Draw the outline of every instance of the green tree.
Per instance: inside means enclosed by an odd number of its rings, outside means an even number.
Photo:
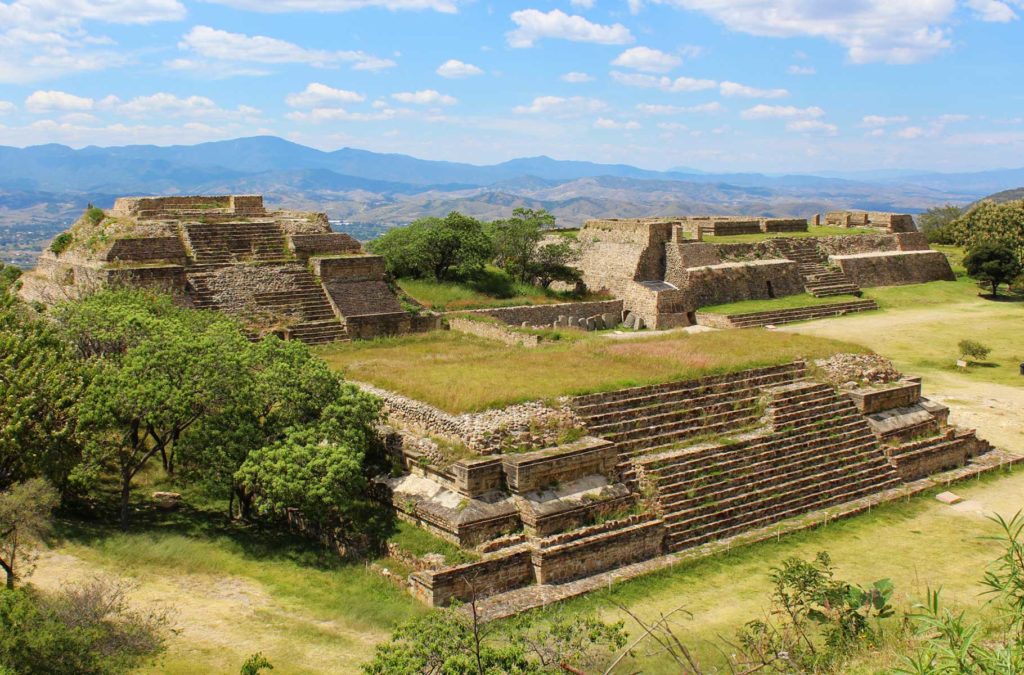
[[[7,589],[13,589],[16,580],[27,575],[35,558],[35,550],[52,526],[52,510],[57,506],[58,498],[56,491],[43,479],[36,478],[15,485],[0,493],[0,568],[5,572]]]
[[[974,340],[964,339],[957,344],[961,355],[966,359],[973,359],[977,361],[984,361],[988,356],[992,349],[983,344]]]
[[[0,491],[15,482],[42,475],[63,491],[66,487],[68,474],[80,458],[80,449],[75,437],[76,425],[75,405],[88,379],[88,369],[81,364],[50,323],[39,317],[21,302],[0,293]]]
[[[984,244],[1000,244],[1007,247],[1012,251],[1019,262],[1024,263],[1024,201],[1012,201],[999,204],[985,202],[968,211],[951,225],[955,242],[970,251]]]
[[[581,280],[581,272],[568,263],[577,255],[570,241],[561,241],[541,245],[536,252],[531,269],[531,276],[542,288],[548,288],[552,282],[557,281],[576,284]]]
[[[239,470],[237,478],[245,490],[253,495],[255,508],[266,515],[286,518],[290,509],[296,509],[312,532],[348,547],[360,549],[370,547],[387,534],[387,515],[369,493],[369,478],[383,469],[383,447],[376,430],[381,408],[380,400],[347,384],[341,390],[336,400],[326,406],[315,423],[287,430],[282,439],[273,444],[252,450]]]
[[[981,242],[970,248],[963,262],[969,277],[990,285],[993,297],[998,297],[998,287],[1002,284],[1007,284],[1018,278],[1024,271],[1024,267],[1012,249],[1004,243],[996,242]]]
[[[13,265],[6,265],[0,261],[0,297],[17,289],[15,285],[18,281],[22,273],[20,269]]]
[[[417,220],[405,227],[393,228],[368,245],[369,250],[384,257],[389,271],[392,275],[417,277],[432,276],[439,282],[453,275],[468,276],[483,269],[491,254],[491,243],[480,222],[475,219],[453,211],[444,218],[430,217]]]
[[[953,228],[951,226],[953,222],[963,215],[963,208],[948,203],[947,205],[934,207],[917,216],[916,220],[918,228],[927,238],[930,243],[943,244],[955,244]]]
[[[555,225],[555,216],[542,209],[515,208],[511,218],[494,221],[488,224],[486,229],[493,246],[494,263],[514,278],[525,283],[530,281],[536,265],[538,248],[544,237],[544,231]]]

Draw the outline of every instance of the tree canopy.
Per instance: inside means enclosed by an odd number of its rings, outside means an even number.
[[[951,226],[953,222],[963,214],[963,209],[957,205],[948,204],[943,206],[932,207],[915,218],[919,230],[925,234],[930,243],[943,244],[955,244],[953,231]]]
[[[984,202],[964,214],[951,225],[955,242],[969,250],[975,249],[982,244],[1000,244],[1009,247],[1019,262],[1024,263],[1024,201],[1011,201],[999,204]]]
[[[438,281],[449,278],[453,275],[466,276],[482,269],[491,256],[491,243],[482,225],[478,220],[453,211],[443,218],[432,217],[422,218],[404,227],[393,228],[368,245],[369,250],[384,257],[390,273],[396,276],[422,277],[431,276]]]
[[[980,242],[969,250],[963,261],[968,276],[981,282],[989,284],[993,297],[998,296],[998,289],[1000,285],[1010,283],[1019,277],[1024,271],[1024,267],[1014,252],[1006,243],[998,241],[991,242]]]

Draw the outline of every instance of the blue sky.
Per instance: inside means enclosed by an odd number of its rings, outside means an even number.
[[[268,133],[327,150],[345,146],[486,164],[528,155],[632,164],[657,169],[681,166],[710,170],[782,172],[898,168],[955,171],[1024,165],[1024,0],[426,0],[0,0],[0,144],[22,146],[53,142],[74,146],[190,143]]]

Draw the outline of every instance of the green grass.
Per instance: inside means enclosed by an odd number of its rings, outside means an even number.
[[[610,588],[568,602],[565,609],[571,613],[594,610],[609,620],[624,619],[631,634],[638,635],[638,626],[616,606],[621,605],[649,620],[682,605],[693,617],[677,625],[677,632],[709,673],[722,666],[722,637],[731,639],[746,621],[762,618],[768,604],[770,569],[793,555],[809,560],[819,551],[829,551],[842,578],[865,586],[878,579],[891,578],[896,584],[895,606],[902,613],[924,598],[927,588],[942,587],[946,601],[977,610],[984,604],[979,582],[987,564],[998,555],[999,545],[980,538],[994,533],[996,528],[974,509],[1011,516],[1022,506],[1024,471],[1019,470],[953,486],[952,490],[970,500],[967,508],[946,506],[932,499],[932,493],[878,507],[866,514],[772,541],[737,548],[705,559],[685,562],[666,570],[616,584]],[[653,675],[677,673],[679,669],[662,654],[650,656],[641,649],[616,672]],[[898,663],[898,655],[891,646],[864,654],[841,672],[880,673]],[[897,629],[900,618],[889,620],[888,628]]]
[[[419,557],[427,554],[436,553],[443,554],[447,563],[454,564],[469,562],[479,559],[478,555],[462,549],[458,546],[433,534],[422,528],[400,520],[397,524],[397,531],[389,538],[390,542],[396,544],[406,552]]]
[[[795,237],[799,238],[806,237],[843,236],[862,234],[879,234],[879,230],[871,228],[850,228],[831,226],[809,226],[806,232],[761,233],[740,235],[716,236],[712,235],[703,237],[704,241],[711,243],[751,243],[779,237]]]
[[[794,295],[771,299],[741,301],[699,308],[701,312],[731,315],[767,311],[773,311],[834,304],[843,303],[859,300],[858,296],[846,295],[819,298],[807,293],[803,293]]]
[[[514,347],[451,331],[332,345],[317,351],[330,365],[353,379],[366,381],[456,413],[504,406],[512,403],[682,379],[792,361],[799,358],[819,358],[843,351],[863,352],[864,348],[838,340],[819,340],[758,329],[694,334],[674,333],[624,340],[589,334],[573,341],[555,341],[533,348]]]
[[[479,275],[466,281],[438,281],[431,279],[400,278],[397,283],[404,292],[421,304],[436,311],[446,311],[522,305],[568,302],[581,299],[566,293],[561,293],[516,281],[503,271],[493,267],[489,267]]]

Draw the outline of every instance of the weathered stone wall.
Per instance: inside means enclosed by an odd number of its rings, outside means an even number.
[[[700,307],[754,299],[765,299],[804,293],[804,284],[797,265],[794,261],[776,259],[772,260],[758,260],[740,263],[726,263],[704,267],[687,269],[685,279],[676,284],[686,289],[689,310],[695,310]]]
[[[529,585],[534,582],[533,567],[529,550],[523,547],[517,548],[474,562],[439,570],[430,570],[413,573],[410,577],[412,594],[429,605],[437,607],[449,605],[453,600],[468,601]]]
[[[833,211],[825,214],[825,225],[843,227],[875,227],[893,232],[916,232],[913,216],[906,214],[899,214],[883,212],[844,211]]]
[[[532,552],[532,561],[538,583],[545,584],[561,583],[661,555],[664,536],[664,528],[661,520],[653,520],[620,529],[616,529],[551,547],[538,549]]]
[[[347,234],[343,233],[326,232],[315,234],[288,234],[288,244],[291,251],[300,259],[304,260],[316,255],[341,254],[355,254],[361,252],[361,246],[358,241]]]
[[[599,314],[607,314],[618,313],[621,317],[624,307],[622,298],[614,300],[568,303],[529,305],[499,308],[491,308],[453,312],[448,314],[476,314],[493,317],[509,325],[520,325],[524,322],[531,326],[549,326],[562,316],[584,319]]]
[[[832,255],[829,260],[840,267],[844,274],[860,287],[868,287],[923,283],[938,280],[954,280],[955,276],[947,259],[941,252],[930,250],[926,251],[904,251],[869,253],[849,255]]]
[[[218,209],[232,212],[237,215],[258,215],[264,213],[263,197],[258,195],[213,195],[207,196],[132,197],[117,198],[112,212],[116,215],[135,215],[165,211],[184,211]]]
[[[106,285],[115,288],[119,287],[146,288],[157,292],[178,295],[184,294],[186,281],[185,268],[176,265],[114,268],[106,270]]]
[[[618,455],[613,443],[594,437],[585,437],[574,442],[537,451],[504,455],[502,461],[508,487],[513,493],[523,493],[542,489],[552,484],[595,474],[611,477],[615,474]]]
[[[372,339],[378,337],[424,332],[440,329],[441,325],[441,317],[436,315],[413,315],[401,311],[392,313],[358,315],[345,317],[345,324],[351,337],[361,339]]]
[[[330,257],[315,257],[310,262],[314,274],[324,279],[336,279],[348,281],[382,281],[385,276],[385,261],[381,256],[360,255],[358,256]]]
[[[902,381],[893,385],[888,385],[876,388],[857,389],[846,393],[862,414],[868,415],[896,408],[906,407],[918,402],[921,397],[921,381]]]
[[[181,240],[179,236],[166,236],[164,237],[132,238],[124,238],[115,240],[109,249],[101,256],[102,260],[109,262],[136,262],[169,261],[181,265],[185,264],[187,255]]]
[[[520,346],[530,348],[538,347],[542,341],[539,335],[513,331],[505,325],[480,321],[455,316],[451,316],[446,319],[451,330],[497,341],[510,346]]]

